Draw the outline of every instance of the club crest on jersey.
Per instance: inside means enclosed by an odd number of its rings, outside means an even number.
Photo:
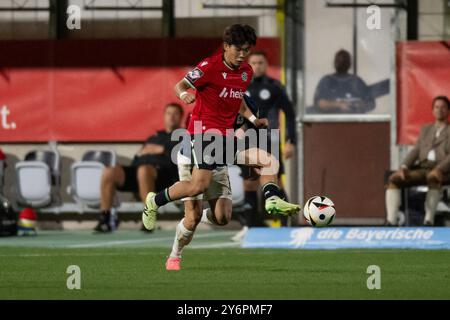
[[[242,80],[242,81],[246,82],[248,78],[248,74],[245,72],[243,72],[241,76]]]
[[[192,81],[190,82],[194,82],[198,79],[202,77],[204,73],[198,68],[196,68],[188,72],[187,76],[186,76],[188,80]]]

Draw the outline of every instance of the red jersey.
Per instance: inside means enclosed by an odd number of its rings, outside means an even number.
[[[236,70],[227,65],[222,58],[222,54],[218,54],[202,60],[194,69],[187,73],[184,79],[196,90],[196,100],[188,128],[190,134],[199,133],[201,132],[194,132],[194,121],[202,121],[202,132],[211,129],[218,129],[224,136],[226,133],[226,129],[232,129],[237,115],[238,115],[243,97],[252,79],[253,71],[251,67],[247,62],[243,62]]]

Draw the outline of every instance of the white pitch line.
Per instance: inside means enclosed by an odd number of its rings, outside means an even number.
[[[70,257],[91,256],[116,256],[123,255],[123,253],[82,253],[78,254],[78,253],[74,254],[70,253],[60,254],[62,253],[54,254],[41,253],[31,254],[23,254],[17,253],[19,254],[0,254],[0,257],[25,257],[23,258],[32,257],[57,257],[66,256]],[[132,254],[135,255],[146,255],[157,254],[159,253],[143,252],[136,252]]]
[[[193,249],[197,249],[214,248],[236,247],[240,247],[240,243],[232,242],[233,243],[227,242],[220,242],[222,243],[204,244],[192,245],[185,248]]]
[[[173,240],[175,238],[172,236],[168,237],[156,238],[149,239],[129,240],[116,241],[100,242],[82,244],[75,244],[66,246],[62,246],[62,248],[81,248],[102,247],[109,246],[122,245],[142,243],[149,243],[156,242]],[[232,232],[218,232],[195,235],[193,239],[204,238],[212,238],[231,235],[237,233],[234,231]]]

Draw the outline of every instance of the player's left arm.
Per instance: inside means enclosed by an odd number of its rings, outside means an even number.
[[[239,114],[241,115],[255,125],[255,127],[259,128],[263,128],[268,126],[268,120],[266,119],[260,119],[256,117],[247,105],[244,99],[242,99]]]

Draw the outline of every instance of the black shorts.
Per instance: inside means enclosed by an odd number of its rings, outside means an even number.
[[[191,164],[192,162],[196,168],[207,170],[213,170],[219,167],[236,163],[236,155],[238,146],[236,137],[229,137],[218,135],[213,135],[203,134],[201,135],[191,135],[190,141],[185,143],[180,150],[181,154],[191,159]]]
[[[258,134],[254,135],[256,139],[247,136],[243,139],[238,139],[234,136],[225,136],[206,134],[200,135],[191,135],[191,139],[188,144],[183,145],[181,149],[181,154],[188,157],[198,169],[213,170],[217,167],[228,165],[236,164],[236,156],[239,152],[253,148],[260,148],[272,154],[272,145],[270,136],[266,135],[264,143],[261,143],[261,136]],[[277,154],[274,155],[278,158]]]
[[[155,184],[156,191],[158,192],[170,186],[175,183],[178,179],[178,174],[177,167],[173,165],[173,169],[161,166],[156,167],[157,171],[157,178]],[[121,166],[125,174],[125,180],[123,185],[117,187],[117,191],[139,193],[139,186],[137,178],[137,172],[138,166]]]

